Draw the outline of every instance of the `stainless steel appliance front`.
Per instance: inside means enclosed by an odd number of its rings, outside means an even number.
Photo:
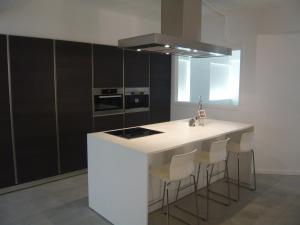
[[[125,112],[127,113],[132,112],[136,112],[149,111],[149,88],[147,87],[139,87],[137,88],[125,88]]]
[[[122,113],[124,112],[123,101],[123,88],[95,88],[93,89],[94,107],[94,116],[99,116],[113,114],[117,114]]]

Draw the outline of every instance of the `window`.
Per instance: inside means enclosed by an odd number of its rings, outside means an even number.
[[[204,103],[208,104],[229,105],[238,105],[239,103],[240,68],[241,52],[240,50],[233,50],[232,56],[208,58],[190,58],[181,56],[177,57],[178,61],[177,76],[177,102],[185,102],[198,103],[200,95]]]

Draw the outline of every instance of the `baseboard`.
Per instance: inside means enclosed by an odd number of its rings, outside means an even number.
[[[43,179],[30,182],[12,186],[10,187],[0,189],[0,195],[12,192],[29,188],[44,184],[60,180],[69,178],[75,176],[87,173],[87,169],[82,169],[84,170],[80,170],[63,174]]]
[[[260,169],[256,169],[256,173],[259,174],[267,174],[282,175],[300,175],[300,170],[276,170]]]

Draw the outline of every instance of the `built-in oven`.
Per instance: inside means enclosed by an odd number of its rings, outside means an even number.
[[[149,88],[147,87],[141,87],[139,88],[125,88],[125,112],[127,113],[132,112],[136,112],[149,111]]]
[[[94,116],[98,116],[112,114],[124,113],[123,100],[123,88],[94,88],[93,90],[94,104]]]

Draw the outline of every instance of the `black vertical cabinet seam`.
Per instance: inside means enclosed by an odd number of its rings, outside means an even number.
[[[0,35],[0,106],[1,104],[0,111],[0,170],[0,188],[7,187],[15,184],[14,163],[13,156],[13,152],[11,126],[10,110],[9,91],[8,70],[7,47],[7,37],[4,35]]]
[[[151,118],[151,123],[165,122],[170,120],[170,113],[171,91],[171,56],[161,54],[151,53],[150,58],[150,88],[151,102],[150,106]]]
[[[83,169],[87,167],[87,133],[92,132],[93,128],[92,97],[92,45],[78,42],[60,41],[56,41],[56,72],[58,115],[60,150],[61,169],[62,173]]]
[[[9,36],[10,50],[11,80],[12,102],[14,126],[14,132],[18,178],[19,182],[22,183],[57,175],[57,144],[56,133],[54,88],[53,41],[48,39],[34,38],[15,36]]]

